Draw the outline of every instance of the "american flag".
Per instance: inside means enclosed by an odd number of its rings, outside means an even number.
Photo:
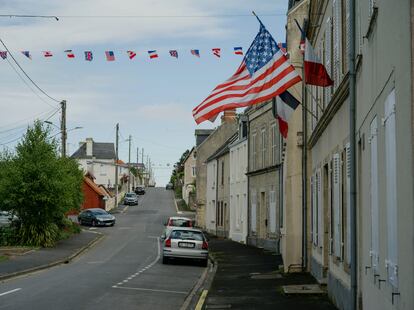
[[[287,44],[285,43],[279,43],[277,44],[280,50],[285,54],[287,53]]]
[[[191,52],[191,54],[195,56],[200,57],[200,53],[198,49],[192,49]]]
[[[212,48],[213,55],[214,55],[219,58],[221,57],[221,49],[219,48]]]
[[[43,51],[44,58],[45,57],[52,57],[53,55],[51,51]]]
[[[172,57],[178,58],[178,54],[177,50],[170,50],[169,52]]]
[[[137,54],[133,51],[127,51],[127,52],[129,59],[133,59]]]
[[[7,51],[0,51],[0,56],[2,59],[6,59],[7,57]]]
[[[114,52],[112,51],[105,51],[105,53],[107,61],[115,61],[115,59]]]
[[[157,54],[156,50],[150,50],[152,51],[148,51],[148,52],[150,59],[157,58],[158,58],[158,54]]]
[[[234,54],[239,55],[243,55],[242,47],[234,47]]]
[[[75,56],[72,50],[67,50],[63,51],[65,52],[68,58],[75,58]]]
[[[85,51],[85,60],[88,61],[92,61],[93,59],[93,55],[91,51]]]
[[[193,116],[197,124],[207,120],[213,119],[218,114],[223,111],[258,104],[266,101],[278,95],[301,80],[300,76],[289,62],[285,55],[281,52],[272,36],[260,21],[260,30],[246,54],[240,66],[234,75],[223,83],[218,85],[212,92],[203,102],[193,109]]]

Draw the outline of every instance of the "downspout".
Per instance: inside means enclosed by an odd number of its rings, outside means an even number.
[[[250,178],[248,174],[247,176],[247,216],[246,218],[247,222],[247,226],[246,243],[247,245],[249,239],[251,227],[251,223],[250,214],[251,216],[250,207],[250,182]],[[250,170],[250,123],[247,117],[247,170],[247,174]]]
[[[356,135],[355,137],[356,129],[356,83],[355,60],[355,0],[350,0],[350,33],[349,64],[349,72],[350,76],[349,89],[349,128],[350,150],[350,209],[351,241],[350,247],[351,261],[351,310],[357,310],[357,226],[356,193]]]
[[[216,173],[215,184],[216,202],[215,210],[216,212],[215,217],[216,235],[217,237],[218,235],[218,229],[217,225],[219,212],[218,208],[219,204],[218,199],[218,176],[219,170],[218,163],[218,159],[214,159],[216,163]]]

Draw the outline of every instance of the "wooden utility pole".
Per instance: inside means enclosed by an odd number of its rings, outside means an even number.
[[[115,207],[118,207],[118,153],[119,135],[119,123],[117,123],[116,126],[116,146],[115,171]]]
[[[129,150],[128,167],[128,192],[132,191],[131,190],[130,188],[131,182],[131,135],[129,135],[129,140],[128,138],[129,144]]]
[[[62,115],[61,116],[61,155],[62,157],[66,157],[66,141],[67,137],[66,126],[66,100],[62,100],[60,104],[61,104]]]

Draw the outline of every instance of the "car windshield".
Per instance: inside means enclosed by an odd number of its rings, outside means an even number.
[[[135,197],[137,196],[133,193],[128,193],[127,192],[126,197],[131,198]]]
[[[177,230],[173,230],[170,235],[171,240],[172,239],[191,240],[204,241],[203,235],[201,232],[197,231]]]
[[[181,219],[170,219],[169,224],[169,226],[182,227],[192,227],[192,225],[191,220]]]
[[[105,215],[108,213],[106,211],[102,210],[93,210],[92,213],[98,215]]]

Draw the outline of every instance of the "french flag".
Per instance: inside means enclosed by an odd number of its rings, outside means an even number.
[[[43,51],[44,58],[45,57],[52,57],[53,55],[51,51]]]
[[[156,50],[150,50],[152,51],[148,51],[148,52],[150,59],[157,58],[158,58],[158,55]]]
[[[282,93],[279,96],[281,100],[276,100],[276,106],[273,107],[277,110],[273,112],[278,121],[279,126],[279,130],[282,136],[286,139],[288,134],[288,121],[292,113],[293,113],[300,103],[297,99],[286,90]]]
[[[324,87],[333,85],[333,81],[330,77],[325,67],[315,52],[309,41],[306,38],[305,43],[305,52],[304,63],[305,83],[311,85],[320,86]]]

